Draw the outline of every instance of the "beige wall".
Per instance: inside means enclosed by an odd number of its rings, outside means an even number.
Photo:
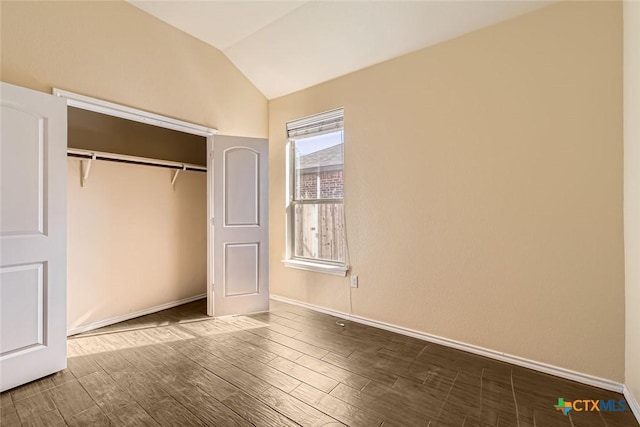
[[[3,2],[1,7],[1,80],[7,82],[50,93],[52,86],[216,128],[223,134],[259,137],[267,136],[267,100],[219,51],[123,2]],[[69,160],[68,326],[75,327],[205,292],[206,219],[204,174],[181,173],[174,194],[170,185],[170,170],[100,162],[92,166],[89,187],[79,188],[78,160]]]
[[[620,3],[574,2],[555,5],[270,102],[271,293],[342,311],[350,311],[348,279],[286,269],[280,261],[285,255],[284,227],[285,121],[337,107],[345,107],[346,210],[352,271],[360,277],[360,287],[352,291],[353,310],[355,314],[617,381],[624,377],[624,278],[622,208],[622,13]]]
[[[640,2],[624,1],[624,182],[624,205],[626,285],[626,347],[625,381],[626,385],[637,401],[640,401],[640,238],[640,75]]]
[[[207,126],[218,128],[221,134],[262,137],[267,135],[267,100],[235,67],[221,52],[122,1],[14,2],[1,1],[1,61],[0,76],[2,81],[50,93],[53,86]]]

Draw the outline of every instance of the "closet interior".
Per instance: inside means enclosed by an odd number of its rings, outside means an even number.
[[[73,107],[68,107],[68,261],[67,328],[70,335],[180,304],[204,298],[206,294],[207,256],[206,184],[207,176],[206,141],[204,137]],[[202,314],[206,315],[206,307],[202,301]]]

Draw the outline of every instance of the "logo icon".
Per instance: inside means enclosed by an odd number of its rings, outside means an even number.
[[[555,407],[557,411],[563,412],[565,416],[573,409],[572,402],[566,402],[565,403],[564,398],[558,398],[558,403],[553,407]]]
[[[579,400],[567,401],[563,398],[558,398],[558,402],[554,407],[556,410],[562,412],[566,417],[571,410],[578,412],[623,412],[627,410],[627,403],[624,399],[616,401],[612,399],[606,400],[583,399]]]

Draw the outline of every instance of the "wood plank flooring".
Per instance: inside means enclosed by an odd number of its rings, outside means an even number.
[[[412,338],[350,322],[343,327],[336,324],[337,318],[283,303],[272,302],[270,312],[222,319],[207,318],[203,300],[72,337],[68,341],[68,369],[56,374],[0,394],[1,426],[147,426],[390,426],[575,427],[639,427],[631,412],[571,412],[566,416],[553,408],[560,396],[567,401],[581,399],[623,399],[622,395],[587,386]]]

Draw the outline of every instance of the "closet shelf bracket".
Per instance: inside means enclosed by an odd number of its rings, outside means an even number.
[[[88,180],[91,167],[93,159],[94,160],[96,160],[96,154],[92,152],[91,158],[84,160],[81,161],[82,168],[81,183],[81,187],[85,187]]]
[[[173,175],[171,183],[172,186],[174,191],[175,191],[175,183],[179,174],[181,171],[185,171],[187,170],[187,166],[186,165],[182,165],[182,169],[176,169]]]

